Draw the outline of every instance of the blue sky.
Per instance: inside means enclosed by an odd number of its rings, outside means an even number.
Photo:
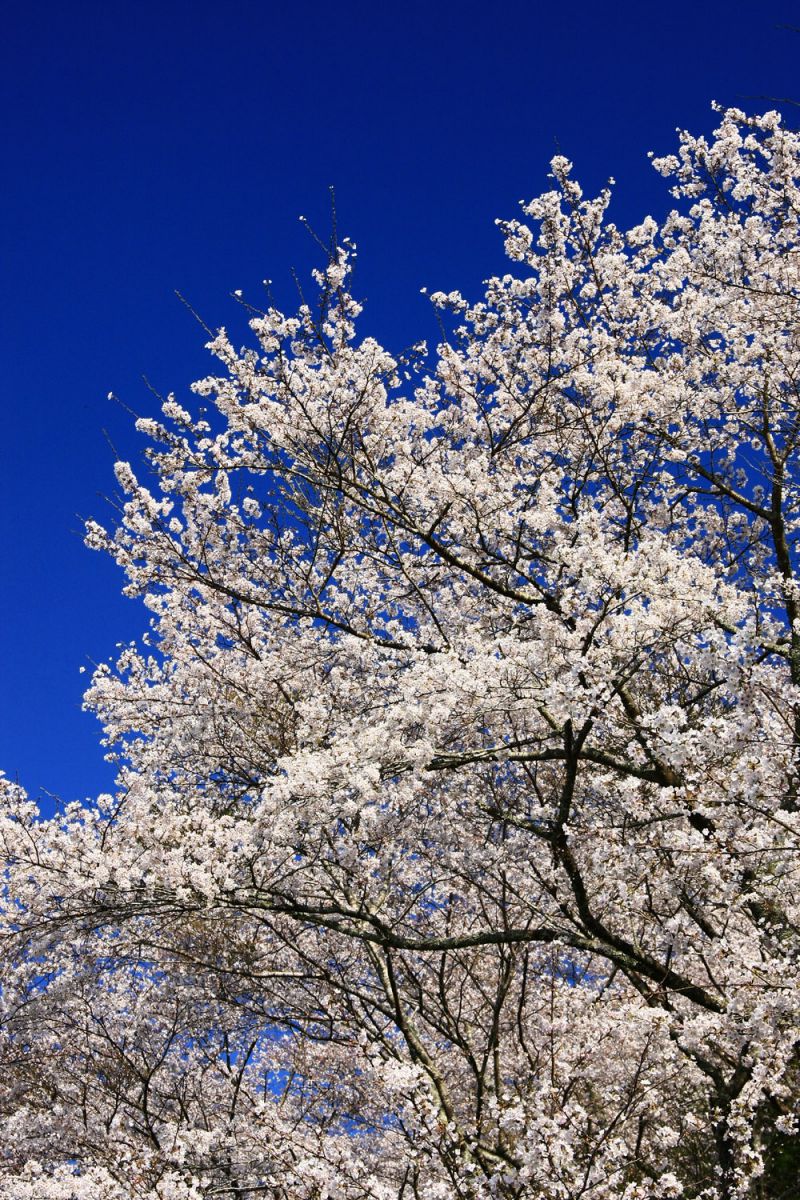
[[[622,225],[666,208],[665,189],[647,164],[646,151],[671,151],[677,126],[710,130],[712,99],[753,110],[776,106],[764,97],[800,98],[797,70],[800,11],[791,3],[522,3],[230,3],[33,3],[6,10],[0,54],[1,140],[4,184],[0,192],[0,239],[3,438],[0,444],[0,767],[36,794],[82,799],[112,785],[95,720],[80,710],[88,670],[146,627],[141,606],[121,597],[118,569],[82,546],[83,518],[110,519],[114,455],[136,461],[141,449],[128,410],[106,399],[111,390],[136,414],[154,413],[156,401],[143,382],[180,394],[209,367],[202,332],[173,294],[177,288],[210,325],[240,326],[232,290],[258,295],[261,278],[272,277],[278,300],[293,307],[292,267],[305,275],[315,261],[313,245],[296,218],[304,213],[324,235],[328,230],[328,188],[335,186],[340,230],[359,242],[356,290],[367,302],[363,328],[397,349],[437,331],[420,287],[475,293],[482,279],[503,264],[494,218],[516,215],[516,202],[542,191],[553,152],[570,156],[588,190],[617,178],[615,217]],[[784,105],[790,123],[800,123],[800,107]]]

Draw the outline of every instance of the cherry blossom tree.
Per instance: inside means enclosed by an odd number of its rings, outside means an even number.
[[[17,786],[2,782],[4,847],[0,1196],[23,1200],[198,1200],[213,1197],[374,1200],[528,1197],[544,1200],[788,1200],[798,1194],[800,595],[800,140],[778,118],[725,111],[711,140],[681,134],[678,154],[653,161],[672,186],[674,211],[624,232],[608,220],[609,192],[586,199],[564,157],[552,161],[552,187],[501,228],[510,265],[477,303],[437,292],[443,342],[398,357],[356,331],[360,308],[349,287],[355,247],[345,241],[316,275],[320,301],[292,315],[247,307],[254,344],[240,350],[223,330],[209,344],[220,368],[138,427],[150,439],[150,477],[118,463],[121,509],[115,530],[89,524],[88,545],[112,553],[153,617],[148,635],[96,672],[87,696],[118,766],[117,791],[44,822]]]

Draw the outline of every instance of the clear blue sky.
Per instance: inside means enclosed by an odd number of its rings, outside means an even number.
[[[108,518],[114,453],[133,460],[140,452],[129,414],[105,398],[111,390],[138,413],[153,413],[156,402],[141,380],[177,394],[209,368],[202,333],[173,294],[178,288],[210,324],[238,325],[233,289],[256,295],[263,276],[274,278],[278,299],[294,304],[290,269],[309,270],[314,252],[297,219],[302,212],[327,233],[328,187],[336,188],[340,229],[359,242],[358,292],[368,299],[364,326],[396,350],[437,330],[419,287],[472,291],[503,262],[494,217],[515,215],[517,201],[543,190],[549,157],[557,150],[572,158],[589,189],[617,178],[616,219],[625,224],[666,206],[663,188],[647,164],[646,152],[672,150],[676,125],[709,130],[711,100],[762,110],[765,96],[800,100],[800,31],[800,5],[782,2],[574,3],[393,3],[176,3],[33,3],[7,8],[0,43],[3,185],[0,191],[0,239],[3,438],[0,444],[0,766],[34,793],[81,799],[111,786],[95,720],[80,711],[86,668],[144,629],[143,609],[121,598],[117,569],[81,545],[82,518]],[[800,108],[786,105],[787,119],[800,124]]]

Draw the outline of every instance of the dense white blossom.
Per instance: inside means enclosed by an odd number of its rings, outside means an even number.
[[[88,545],[110,551],[153,616],[148,636],[96,671],[87,697],[118,765],[117,791],[44,822],[17,786],[0,780],[5,868],[0,1064],[0,1197],[16,1200],[198,1200],[262,1195],[285,1200],[440,1200],[530,1197],[540,1200],[789,1200],[797,1194],[800,1025],[798,1020],[800,621],[797,545],[800,511],[800,141],[778,119],[726,111],[712,140],[681,135],[679,153],[654,162],[672,186],[676,210],[624,232],[608,221],[609,192],[587,199],[563,156],[552,160],[552,188],[501,225],[512,270],[489,281],[479,302],[435,291],[443,344],[398,358],[357,330],[361,307],[349,293],[349,242],[315,276],[321,302],[289,317],[271,307],[250,321],[254,345],[239,350],[224,329],[208,344],[220,368],[140,426],[151,442],[149,478],[125,462],[115,468],[125,501],[117,529],[89,523]]]

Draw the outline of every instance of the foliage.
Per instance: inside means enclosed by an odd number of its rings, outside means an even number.
[[[678,154],[653,164],[672,183],[675,211],[623,233],[606,218],[609,195],[585,199],[564,158],[554,159],[552,188],[501,227],[512,270],[489,281],[479,303],[437,293],[443,344],[398,358],[355,330],[360,308],[348,289],[354,249],[346,242],[317,275],[319,309],[249,311],[256,346],[238,351],[223,330],[210,344],[222,371],[196,384],[189,408],[169,397],[161,421],[145,420],[154,484],[117,465],[124,504],[115,532],[90,523],[88,544],[112,553],[153,615],[149,635],[95,675],[88,696],[119,764],[118,792],[44,822],[15,785],[2,784],[5,851],[0,1197],[191,1200],[217,1196],[360,1200],[534,1197],[544,1200],[781,1200],[797,1195],[798,1022],[800,617],[796,538],[800,521],[800,139],[778,120],[726,111],[712,140],[682,135]]]

